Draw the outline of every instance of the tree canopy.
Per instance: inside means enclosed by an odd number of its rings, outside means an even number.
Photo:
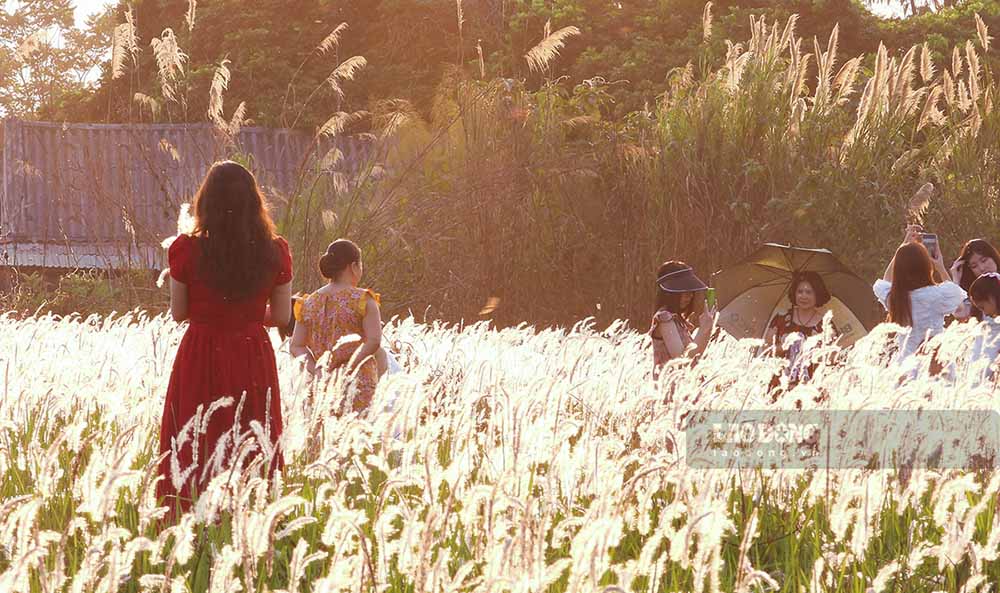
[[[887,0],[916,15],[905,19],[881,19],[856,0],[721,0],[711,3],[712,43],[703,43],[706,3],[702,0],[551,0],[456,2],[452,0],[280,0],[189,2],[174,0],[122,0],[104,14],[91,18],[83,30],[73,27],[71,0],[40,0],[0,13],[0,111],[20,116],[73,121],[204,121],[210,108],[212,84],[222,68],[227,76],[223,112],[228,117],[244,102],[245,117],[261,125],[307,127],[319,126],[333,113],[368,108],[381,99],[406,99],[425,115],[432,113],[436,90],[446,73],[457,67],[468,77],[522,79],[531,87],[556,78],[569,88],[589,79],[610,84],[606,116],[620,118],[653,102],[666,89],[669,72],[690,63],[701,71],[725,59],[725,39],[746,38],[753,14],[779,21],[798,13],[797,31],[806,39],[827,39],[835,23],[840,23],[840,55],[874,54],[881,42],[892,52],[926,40],[940,56],[975,33],[973,13],[977,12],[992,26],[1000,25],[1000,6],[984,0]],[[544,72],[533,72],[523,56],[551,31],[573,26],[581,33],[564,39],[564,48]],[[331,76],[347,61],[351,76]]]

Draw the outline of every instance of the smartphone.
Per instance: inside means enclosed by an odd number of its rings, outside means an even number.
[[[931,233],[920,233],[921,241],[928,251],[932,258],[937,258],[938,250],[938,235]]]
[[[714,288],[706,288],[706,304],[708,308],[714,307],[716,303],[716,294]]]

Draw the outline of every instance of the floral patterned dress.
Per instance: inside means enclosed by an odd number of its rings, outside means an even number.
[[[813,359],[813,355],[801,356],[805,339],[823,333],[822,316],[815,326],[802,325],[794,320],[795,307],[788,309],[785,313],[776,315],[770,322],[769,327],[774,330],[775,355],[786,358],[791,362],[788,372],[790,386],[810,379],[815,373],[819,366],[819,362]],[[800,335],[801,339],[793,342],[788,350],[784,350],[784,342],[788,336],[796,333]],[[771,389],[780,385],[780,374],[773,377],[770,385]],[[838,334],[837,329],[833,328],[834,340]]]
[[[304,296],[295,306],[294,314],[296,321],[304,324],[308,329],[307,346],[317,361],[325,354],[330,352],[329,369],[335,369],[347,365],[355,353],[363,344],[363,324],[369,298],[380,304],[380,295],[368,289],[349,287],[330,292],[324,291]],[[353,411],[361,412],[371,404],[378,381],[378,369],[375,357],[371,357],[358,368],[356,378],[357,391],[352,404]]]
[[[819,317],[820,322],[813,326],[804,325],[794,321],[794,308],[790,308],[784,314],[776,315],[771,321],[769,325],[774,331],[777,355],[786,357],[794,358],[798,351],[790,352],[786,352],[783,348],[783,344],[787,336],[793,333],[799,333],[805,338],[823,333],[822,320],[822,316]]]

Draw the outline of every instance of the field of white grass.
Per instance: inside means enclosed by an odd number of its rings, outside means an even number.
[[[999,475],[993,470],[915,469],[902,477],[893,470],[705,470],[686,465],[684,419],[694,409],[999,409],[993,386],[972,387],[962,365],[952,381],[922,375],[900,386],[883,358],[884,328],[847,351],[830,350],[839,366],[820,369],[812,382],[784,393],[773,403],[765,390],[781,361],[752,356],[753,342],[728,339],[714,343],[695,367],[671,366],[661,384],[651,383],[649,339],[620,325],[602,332],[583,324],[569,330],[491,329],[482,324],[462,328],[395,319],[385,328],[406,370],[384,378],[368,417],[330,415],[344,393],[336,381],[313,390],[285,347],[278,352],[285,422],[285,472],[262,480],[259,466],[214,478],[191,512],[165,528],[153,494],[158,427],[173,355],[184,330],[169,320],[136,315],[110,319],[0,318],[0,592],[232,591],[665,591],[987,591],[1000,582]],[[941,337],[952,356],[961,356],[976,328],[962,326]]]

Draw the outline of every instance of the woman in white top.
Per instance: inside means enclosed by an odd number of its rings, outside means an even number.
[[[905,238],[885,270],[884,278],[876,281],[873,286],[874,293],[888,312],[887,321],[912,328],[901,345],[901,350],[898,360],[902,360],[917,351],[925,340],[943,330],[945,316],[953,313],[962,303],[966,297],[966,291],[950,280],[935,285],[932,271],[937,270],[941,278],[949,278],[950,274],[943,264],[940,247],[936,251],[936,257],[932,259],[927,250],[919,241],[921,226],[911,224],[907,228]]]

